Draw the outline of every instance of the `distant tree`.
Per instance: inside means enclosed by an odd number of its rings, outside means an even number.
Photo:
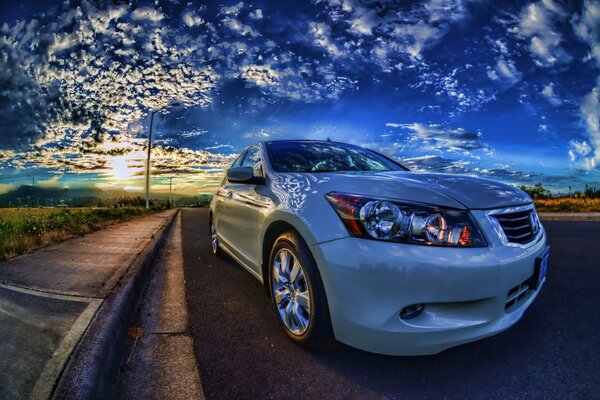
[[[118,197],[114,202],[115,207],[138,207],[145,206],[145,200],[141,196],[137,196],[133,197],[121,196],[123,197]]]
[[[586,197],[591,198],[596,198],[600,197],[600,192],[597,191],[595,186],[593,187],[588,187],[588,185],[586,185],[586,188],[584,193]]]
[[[200,196],[199,194],[197,201],[197,205],[201,207],[209,207],[212,200],[212,194],[201,194]]]
[[[551,192],[547,189],[545,189],[541,183],[536,183],[533,187],[527,186],[524,185],[519,187],[519,188],[525,192],[531,197],[534,199],[544,199],[551,198],[552,196]]]

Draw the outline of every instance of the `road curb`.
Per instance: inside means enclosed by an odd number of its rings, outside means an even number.
[[[128,343],[127,328],[134,322],[138,305],[152,271],[151,267],[179,211],[179,209],[165,221],[148,244],[128,267],[124,275],[112,291],[105,299],[72,354],[54,391],[52,399],[99,399],[114,398],[115,385],[121,358],[126,351]]]
[[[539,216],[542,221],[600,221],[600,213],[539,213]]]

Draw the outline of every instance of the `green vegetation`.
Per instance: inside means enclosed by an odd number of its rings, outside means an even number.
[[[108,225],[129,220],[133,218],[145,215],[165,208],[165,206],[148,210],[142,207],[125,206],[123,207],[99,208],[65,209],[56,208],[50,209],[0,209],[0,260],[4,260],[33,250],[47,244],[60,241],[70,237],[103,228]]]
[[[542,199],[551,198],[552,196],[551,192],[543,187],[541,183],[536,183],[533,187],[525,186],[521,186],[518,188],[525,192],[533,199]]]
[[[519,190],[520,189],[524,191],[534,199],[549,199],[564,198],[587,199],[600,199],[600,190],[596,190],[596,187],[591,187],[586,184],[584,191],[576,191],[572,192],[569,185],[569,193],[565,195],[553,195],[549,190],[544,188],[541,183],[536,183],[533,187],[527,186],[519,186]]]
[[[532,187],[523,186],[519,187],[533,198],[537,209],[540,212],[600,212],[600,191],[593,187],[586,186],[584,191],[578,191],[572,192],[569,189],[569,194],[565,195],[554,195],[548,190],[543,187],[542,184],[538,183]]]
[[[145,197],[116,192],[107,193],[95,188],[74,188],[68,189],[36,187],[35,189],[30,185],[22,185],[16,189],[0,194],[0,208],[10,208],[65,207],[81,208],[79,207],[145,206]],[[196,207],[207,207],[211,200],[213,194],[207,193],[202,193],[194,196],[177,193],[173,193],[171,202],[173,206]],[[168,193],[154,193],[150,203],[157,207],[168,207],[169,201]]]
[[[538,212],[571,212],[575,213],[584,212],[600,212],[600,198],[574,198],[562,197],[562,198],[534,199]]]

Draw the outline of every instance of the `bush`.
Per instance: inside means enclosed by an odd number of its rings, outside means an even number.
[[[525,192],[533,199],[544,199],[551,198],[552,196],[551,192],[543,187],[541,183],[536,183],[533,187],[526,186],[522,186],[518,187]]]
[[[80,235],[87,232],[99,229],[108,225],[129,220],[136,217],[148,214],[157,210],[147,210],[143,207],[127,206],[126,207],[89,209],[67,209],[57,210],[37,209],[22,209],[0,213],[0,260],[4,260],[34,249],[44,244],[59,241],[74,235]]]
[[[600,212],[600,199],[570,198],[566,197],[567,198],[535,199],[536,208],[540,212]]]

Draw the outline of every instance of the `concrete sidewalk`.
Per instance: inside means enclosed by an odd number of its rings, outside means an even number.
[[[127,283],[130,268],[144,255],[158,245],[156,237],[161,236],[177,211],[171,210],[121,224],[41,249],[33,253],[21,256],[0,264],[0,355],[0,398],[20,399],[25,398],[50,398],[67,363],[92,321],[96,321],[105,301]],[[127,274],[127,279],[121,279]]]
[[[593,213],[569,213],[547,212],[539,213],[540,219],[543,221],[600,221],[600,213],[595,212]]]

